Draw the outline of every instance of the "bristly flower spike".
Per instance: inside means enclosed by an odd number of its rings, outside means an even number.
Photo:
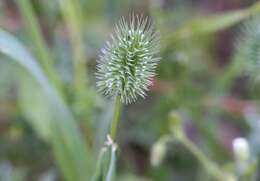
[[[157,66],[159,59],[157,55],[159,50],[159,35],[151,21],[147,17],[132,15],[128,23],[123,17],[116,26],[115,31],[115,35],[111,35],[111,41],[107,41],[105,48],[102,49],[100,57],[98,61],[96,77],[97,77],[97,86],[99,91],[108,97],[119,96],[122,103],[128,104],[135,101],[139,97],[137,96],[145,97],[148,90],[152,83],[152,80],[155,75],[155,70]]]
[[[236,59],[242,62],[245,67],[246,72],[254,78],[259,77],[260,73],[259,69],[260,67],[260,19],[259,21],[260,16],[256,16],[250,20],[245,23],[242,33],[237,42],[237,48]]]

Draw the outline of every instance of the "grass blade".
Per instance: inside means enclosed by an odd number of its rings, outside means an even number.
[[[16,0],[19,9],[25,25],[26,30],[32,42],[35,49],[36,56],[50,80],[60,92],[61,94],[61,90],[62,86],[61,83],[58,78],[58,76],[55,71],[53,64],[53,59],[51,56],[40,32],[39,25],[35,17],[31,3],[29,0]]]
[[[67,107],[59,96],[58,92],[51,85],[46,77],[44,73],[38,64],[28,51],[23,47],[23,45],[7,32],[0,30],[0,52],[13,60],[22,66],[38,84],[42,91],[43,95],[48,102],[48,110],[51,117],[50,125],[48,128],[50,131],[50,139],[49,141],[53,148],[54,154],[58,164],[62,172],[67,180],[72,181],[76,180],[80,181],[87,180],[91,172],[90,163],[91,165],[91,157],[87,158],[88,150],[86,145],[83,140],[78,127],[75,121]]]
[[[240,22],[245,19],[258,13],[260,13],[260,3],[258,2],[252,6],[248,8],[241,10],[235,10],[215,15],[211,15],[203,17],[198,18],[190,21],[182,26],[174,32],[169,34],[169,35],[164,37],[164,38],[165,43],[164,48],[170,47],[168,46],[173,45],[178,41],[185,39],[190,38],[193,36],[206,35],[208,34],[217,32],[230,27]]]
[[[99,180],[106,181],[110,181],[114,180],[115,167],[116,163],[116,157],[117,145],[113,141],[109,135],[107,135],[107,139],[104,146],[102,147],[100,152],[98,156],[98,159],[94,176],[92,177],[91,181],[101,181]]]
[[[77,0],[71,1],[73,0],[59,0],[63,16],[68,29],[71,43],[71,46],[73,50],[73,54],[74,76],[74,85],[76,93],[77,94],[75,95],[80,94],[77,96],[82,97],[81,95],[87,92],[86,89],[86,85],[87,81],[86,77],[87,75],[86,60],[86,55],[84,49],[82,33],[82,28],[81,26],[82,22],[82,17],[80,8],[79,3]]]

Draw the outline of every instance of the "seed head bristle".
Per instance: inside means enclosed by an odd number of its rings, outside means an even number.
[[[254,76],[252,77],[259,76],[260,71],[260,19],[259,21],[260,16],[256,16],[258,17],[253,18],[245,23],[243,27],[242,32],[238,39],[236,43],[236,51],[237,49],[236,55],[236,59],[242,62],[245,67],[246,72]]]
[[[111,36],[111,40],[106,43],[105,48],[102,49],[100,57],[98,61],[96,77],[97,77],[97,84],[98,90],[106,96],[110,97],[112,96],[119,95],[122,102],[127,104],[137,100],[138,96],[145,97],[150,85],[152,84],[152,80],[155,75],[155,70],[157,66],[159,59],[157,55],[159,50],[159,36],[152,23],[147,17],[133,15],[128,23],[124,18],[121,18],[115,29],[115,34]]]

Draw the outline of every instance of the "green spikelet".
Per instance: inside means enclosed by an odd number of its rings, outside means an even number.
[[[259,76],[260,74],[260,16],[258,16],[254,18],[245,23],[242,33],[237,42],[237,51],[236,58],[242,62],[247,73],[254,77]]]
[[[158,43],[159,36],[157,32],[149,19],[143,17],[133,16],[128,24],[123,17],[119,22],[115,30],[115,35],[111,35],[111,41],[107,42],[105,47],[101,51],[100,59],[98,61],[96,77],[97,77],[97,86],[100,92],[109,97],[119,95],[121,102],[128,104],[136,100],[138,96],[145,97],[150,85],[152,84],[152,80],[155,75],[155,70],[157,66],[159,59],[157,55],[159,50]]]

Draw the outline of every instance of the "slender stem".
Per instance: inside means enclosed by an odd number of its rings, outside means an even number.
[[[120,114],[121,107],[120,96],[116,96],[115,103],[113,118],[112,118],[110,130],[110,135],[113,140],[115,140],[117,128],[117,126]]]
[[[222,181],[226,181],[233,180],[233,177],[225,172],[221,170],[221,168],[211,160],[204,155],[197,146],[192,143],[186,136],[182,134],[183,135],[178,135],[177,138],[188,150],[190,150],[193,155],[203,164],[205,168],[208,172],[211,175],[216,178],[216,180]]]
[[[33,43],[34,48],[35,46],[35,51],[37,58],[45,71],[49,79],[54,85],[58,90],[61,94],[62,92],[62,85],[54,68],[54,63],[53,58],[50,53],[45,41],[40,31],[39,24],[37,21],[36,17],[30,2],[29,0],[17,0],[16,2],[20,11],[25,27],[26,30],[29,36],[29,37]]]
[[[88,79],[87,75],[86,56],[84,49],[83,35],[82,28],[82,13],[80,5],[79,0],[59,0],[60,6],[64,20],[68,29],[71,46],[73,55],[72,60],[73,58],[73,85],[75,98],[74,103],[75,108],[82,117],[82,118],[87,120],[83,122],[87,141],[90,146],[92,143],[92,133],[91,124],[89,120],[89,110],[93,109],[93,104],[91,103],[90,96],[90,91]]]
[[[86,55],[84,49],[83,39],[82,34],[82,14],[80,6],[78,0],[60,0],[60,5],[62,10],[63,16],[67,26],[70,33],[69,34],[72,48],[73,52],[73,56],[74,62],[73,61],[74,71],[74,82],[75,90],[78,95],[77,95],[79,100],[76,101],[78,101],[82,100],[82,94],[83,94],[87,92],[86,87],[87,80],[86,78],[87,74],[86,59]]]

